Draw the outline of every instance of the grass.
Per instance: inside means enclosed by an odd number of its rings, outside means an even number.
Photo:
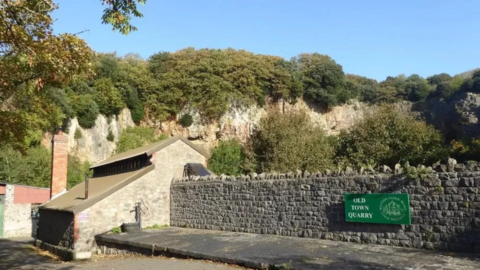
[[[167,228],[170,226],[168,225],[162,225],[154,224],[154,225],[143,228],[143,229],[148,230],[150,230],[155,229],[155,230]]]

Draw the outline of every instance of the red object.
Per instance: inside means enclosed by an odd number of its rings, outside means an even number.
[[[50,198],[51,198],[67,189],[67,175],[68,153],[68,137],[61,132],[53,137],[52,144],[52,164],[51,183]]]
[[[1,195],[5,194],[6,190],[5,186],[0,186],[0,195]]]
[[[50,190],[48,189],[39,188],[24,186],[19,186],[15,185],[14,188],[14,204],[26,204],[33,203],[38,204],[47,202],[50,198]],[[1,193],[1,186],[0,188],[0,195]]]

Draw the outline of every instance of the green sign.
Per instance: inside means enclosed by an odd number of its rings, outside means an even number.
[[[411,221],[409,197],[409,194],[344,194],[345,206],[345,217],[347,222],[375,223],[388,224],[403,224],[410,225]]]

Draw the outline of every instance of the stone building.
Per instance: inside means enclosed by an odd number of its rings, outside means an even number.
[[[41,204],[49,200],[50,190],[47,188],[42,188],[20,185],[0,183],[0,238],[23,237],[35,236],[36,232],[36,226],[37,220],[34,215],[34,210]]]
[[[80,259],[90,257],[96,246],[94,237],[99,234],[107,233],[125,223],[131,223],[136,221],[134,207],[139,203],[142,208],[142,228],[156,224],[161,225],[170,225],[170,185],[174,178],[183,176],[185,165],[189,163],[206,164],[207,154],[182,137],[174,137],[169,139],[113,156],[91,167],[93,175],[89,180],[74,187],[65,193],[58,196],[40,207],[39,231],[37,245],[45,249],[49,250],[66,259]],[[64,166],[62,162],[56,163],[55,159],[63,159],[62,155],[68,155],[65,153],[55,156],[56,145],[54,144],[54,159],[52,173],[52,192],[52,196],[56,196],[55,192],[59,191],[63,185],[55,182],[59,180],[64,181],[62,176],[54,175],[63,172],[63,168],[54,168],[58,165]]]

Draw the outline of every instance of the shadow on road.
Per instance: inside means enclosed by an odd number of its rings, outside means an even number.
[[[54,268],[58,270],[68,270],[73,269],[74,266],[70,265],[63,265],[63,267],[61,263],[54,261],[47,257],[44,257],[36,253],[33,249],[29,248],[33,243],[33,239],[0,239],[0,270],[15,269],[32,269],[45,270]]]

